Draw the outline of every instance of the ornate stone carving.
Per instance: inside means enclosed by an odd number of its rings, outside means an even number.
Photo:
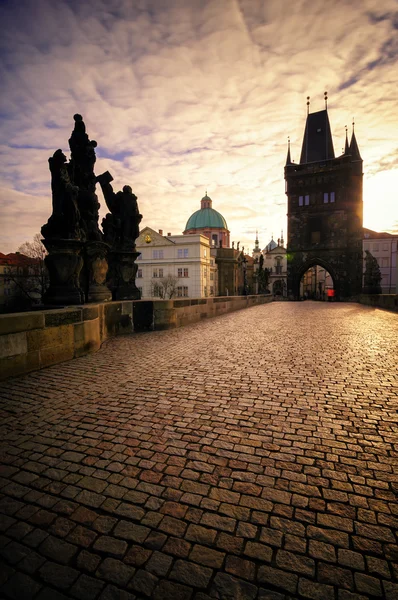
[[[135,299],[140,299],[141,295],[139,290],[136,285],[135,281],[138,267],[135,262],[140,253],[136,252],[128,252],[115,250],[110,253],[109,263],[110,267],[108,284],[112,291],[114,300]]]
[[[106,285],[107,274],[108,270],[108,258],[109,246],[103,242],[90,241],[85,243],[84,252],[84,259],[85,267],[84,271],[85,287],[85,296],[87,302],[99,302],[112,300],[112,294],[110,290]]]
[[[83,259],[81,255],[82,243],[76,240],[53,239],[44,239],[43,243],[49,253],[44,260],[49,273],[50,279],[50,285],[45,294],[43,299],[45,304],[52,305],[59,305],[80,304],[84,302],[84,295],[79,283],[79,278],[81,270],[83,266]]]

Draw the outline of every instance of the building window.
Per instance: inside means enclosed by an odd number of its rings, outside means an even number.
[[[388,268],[390,266],[389,263],[389,258],[387,257],[383,257],[381,260],[381,267],[384,268]]]
[[[181,278],[182,276],[183,271],[182,268],[178,268],[177,272],[178,274],[178,278]]]
[[[142,295],[142,287],[137,286],[137,289],[139,290],[141,297]]]
[[[305,205],[309,205],[309,195],[305,195]]]
[[[140,269],[142,268],[138,269],[137,273],[137,277],[139,278],[142,278],[142,269]]]
[[[188,297],[188,286],[178,286],[177,289],[177,297]]]
[[[183,258],[183,249],[178,249],[177,252],[177,258]]]
[[[214,279],[214,272],[210,272],[210,280],[213,281]]]
[[[154,269],[153,270],[153,278],[158,278],[158,269],[156,268]]]
[[[214,261],[212,258],[210,261],[210,265],[213,266],[214,266]]]
[[[379,243],[374,243],[373,246],[373,250],[377,252],[379,251]]]
[[[330,195],[330,202],[333,203],[335,202],[335,192],[331,192]]]
[[[163,250],[153,250],[153,258],[156,259],[163,259],[164,257],[164,255]]]
[[[314,231],[312,232],[311,233],[311,244],[316,244],[320,243],[320,232],[318,231]]]
[[[136,260],[142,260],[142,253],[140,253]]]
[[[207,297],[208,295],[207,290],[207,286],[204,286],[204,296]]]
[[[211,237],[212,242],[212,246],[217,246],[218,244],[218,235],[216,234],[212,234],[212,239]]]
[[[183,272],[183,276],[186,277],[190,276],[188,274],[188,268],[184,268]]]
[[[177,258],[188,258],[189,254],[189,250],[187,249],[178,249],[177,252]]]
[[[212,286],[210,286],[210,296],[214,296],[214,287]]]
[[[207,249],[204,249],[203,255],[205,259],[207,256]]]
[[[304,198],[303,196],[299,196],[299,206],[303,206],[303,202]]]
[[[205,265],[204,270],[204,277],[206,280],[207,276],[207,268]]]
[[[324,203],[328,203],[329,201],[329,195],[326,191],[323,195],[323,201]]]
[[[383,243],[383,251],[388,251],[388,243]]]
[[[163,268],[159,268],[159,278],[163,278]]]

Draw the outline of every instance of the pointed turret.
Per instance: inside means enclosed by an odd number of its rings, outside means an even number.
[[[287,157],[285,166],[288,166],[293,164],[291,160],[290,147],[290,138],[288,138],[288,146]]]
[[[345,143],[344,154],[347,155],[351,152],[350,151],[348,140],[348,129],[346,125],[345,130],[346,134]]]
[[[355,123],[353,121],[353,127],[351,140],[350,145],[349,152],[353,160],[362,160],[359,150],[355,135],[354,127]]]
[[[305,129],[301,154],[300,160],[300,164],[322,161],[335,158],[333,143],[327,108],[323,110],[313,113],[308,112]],[[309,112],[309,102],[307,98],[307,109]],[[325,95],[325,104],[328,98]]]

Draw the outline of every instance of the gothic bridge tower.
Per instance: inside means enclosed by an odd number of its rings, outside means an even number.
[[[330,272],[337,299],[347,299],[360,293],[362,284],[362,230],[363,212],[362,189],[362,162],[353,128],[350,145],[346,134],[345,149],[341,156],[335,157],[332,137],[327,108],[327,95],[325,92],[325,109],[315,113],[309,113],[309,98],[307,98],[307,116],[299,164],[293,163],[290,156],[290,141],[285,168],[285,189],[288,200],[288,234],[287,241],[288,277],[287,284],[289,296],[298,299],[302,275],[310,268],[317,265]]]

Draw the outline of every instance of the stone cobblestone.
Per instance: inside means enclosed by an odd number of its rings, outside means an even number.
[[[397,318],[394,314],[354,304],[279,303],[253,308],[168,332],[152,332],[111,339],[97,353],[2,383],[0,394],[0,551],[1,557],[0,598],[130,600],[149,598],[156,600],[360,600],[398,597],[398,423]]]

